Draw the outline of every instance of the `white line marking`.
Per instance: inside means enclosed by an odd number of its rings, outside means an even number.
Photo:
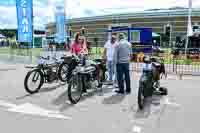
[[[134,133],[141,133],[141,127],[137,126],[133,126],[132,130],[133,132]]]
[[[180,107],[182,105],[172,102],[170,102],[168,98],[165,98],[164,103],[166,105],[170,105],[176,107]]]
[[[1,100],[0,101],[0,106],[2,106],[8,108],[13,108],[17,106],[18,105],[14,104]]]
[[[52,118],[65,119],[70,120],[73,118],[66,116],[62,115],[59,111],[55,111],[47,110],[38,106],[34,105],[30,103],[27,103],[19,105],[13,104],[6,101],[0,100],[0,106],[2,106],[8,108],[7,110],[6,108],[7,111],[20,113],[32,115],[38,116],[42,116]]]
[[[22,104],[8,109],[9,110],[7,111],[20,113],[34,115],[43,116],[51,118],[66,119],[70,120],[73,118],[65,116],[59,113],[61,112],[57,111],[53,111],[47,110],[35,105],[28,103],[24,103],[26,104]]]
[[[133,123],[139,125],[145,125],[145,122],[144,121],[134,120],[130,120],[130,123]]]

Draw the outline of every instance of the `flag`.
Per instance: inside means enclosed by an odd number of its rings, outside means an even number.
[[[33,29],[32,25],[33,19],[32,4],[32,0],[16,0],[17,19],[18,26],[17,30],[18,28],[18,42],[32,42],[33,36],[32,37],[33,33]]]
[[[60,6],[56,6],[58,7],[55,9],[57,9],[56,14],[56,30],[57,28],[56,41],[60,43],[66,42],[65,41],[65,16],[64,7]]]
[[[192,0],[189,0],[189,4],[188,13],[188,22],[187,31],[187,35],[188,37],[193,35],[192,22],[191,21],[192,7]]]

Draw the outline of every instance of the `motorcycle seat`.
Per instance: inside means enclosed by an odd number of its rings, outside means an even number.
[[[89,71],[94,70],[96,69],[92,66],[86,66],[84,69],[84,71]]]
[[[157,62],[152,62],[152,65],[157,68],[161,67],[161,64]]]

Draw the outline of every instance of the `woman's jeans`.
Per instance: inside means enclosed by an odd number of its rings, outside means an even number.
[[[114,78],[115,84],[117,81],[116,69],[116,65],[112,62],[114,61],[107,61],[107,67],[109,75],[109,81],[113,81],[113,76]]]

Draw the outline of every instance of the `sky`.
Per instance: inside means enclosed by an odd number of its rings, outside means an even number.
[[[184,7],[188,7],[188,0],[33,0],[34,23],[34,25],[35,29],[39,29],[44,28],[46,23],[55,21],[54,13],[55,11],[55,6],[60,4],[63,5],[65,4],[67,17],[69,18],[73,18],[88,17],[93,16],[106,15],[116,13],[128,13],[146,10],[148,9],[167,8],[179,6]],[[16,5],[15,0],[0,0],[0,28],[17,28]],[[200,0],[193,0],[193,8],[200,8]]]

